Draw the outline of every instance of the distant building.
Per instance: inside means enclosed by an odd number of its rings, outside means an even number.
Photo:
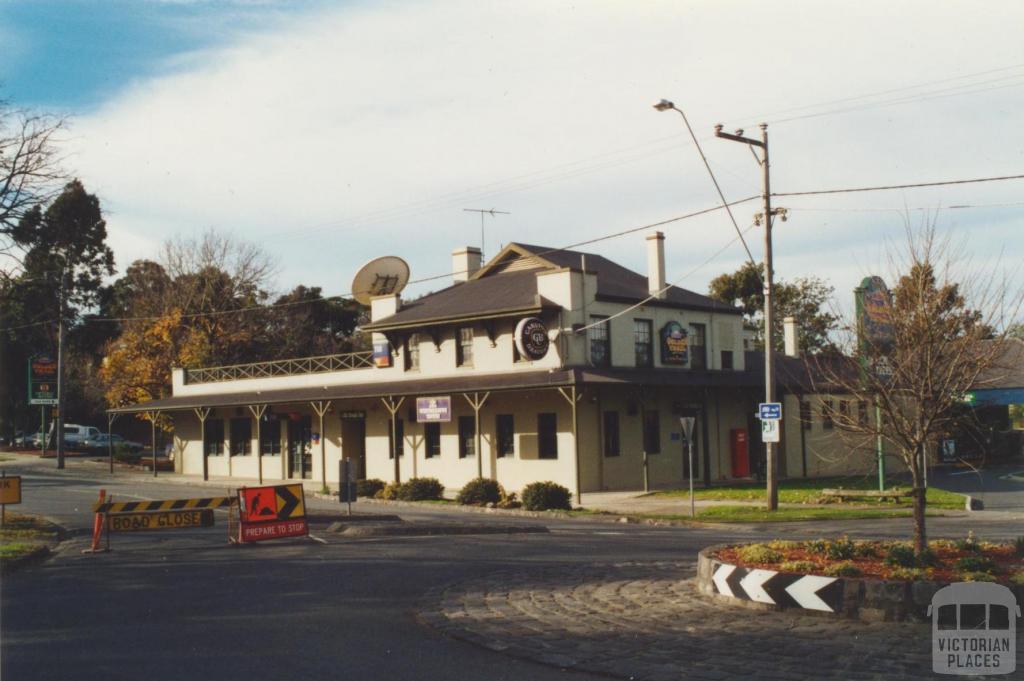
[[[598,255],[512,243],[484,265],[476,248],[461,248],[453,254],[453,285],[407,303],[396,294],[373,298],[371,312],[375,351],[222,367],[174,369],[173,397],[111,411],[124,412],[161,411],[173,415],[178,471],[187,474],[336,483],[341,458],[354,460],[359,478],[436,477],[451,490],[480,475],[497,480],[512,492],[538,480],[553,480],[576,492],[637,488],[683,484],[687,477],[679,417],[696,416],[695,478],[705,482],[752,476],[763,456],[754,413],[763,396],[763,375],[756,354],[744,351],[745,337],[740,309],[665,283],[664,235],[647,236],[648,275],[641,275]]]

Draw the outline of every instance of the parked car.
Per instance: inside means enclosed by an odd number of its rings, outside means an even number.
[[[89,426],[84,426],[76,424],[66,423],[63,426],[63,432],[65,445],[74,448],[82,447],[86,441],[102,434],[97,427]]]
[[[139,452],[143,449],[143,445],[137,442],[128,440],[117,434],[111,434],[101,433],[85,440],[81,446],[86,449],[93,451],[102,452],[108,451],[108,446],[112,444],[114,449],[126,449],[133,453]]]

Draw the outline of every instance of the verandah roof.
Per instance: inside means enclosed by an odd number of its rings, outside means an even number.
[[[200,395],[182,395],[106,410],[116,414],[242,406],[260,404],[293,404],[332,400],[364,399],[391,396],[424,396],[441,394],[489,391],[493,392],[576,386],[650,386],[688,388],[697,387],[751,387],[757,385],[758,376],[750,372],[673,370],[572,368],[561,370],[549,370],[392,381],[273,390],[234,392]]]

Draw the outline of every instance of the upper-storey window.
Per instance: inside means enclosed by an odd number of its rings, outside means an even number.
[[[691,324],[689,337],[690,343],[690,365],[691,369],[707,369],[706,340],[706,325],[702,324]]]
[[[649,320],[635,319],[634,325],[635,362],[637,367],[653,367],[653,322]]]
[[[606,367],[611,366],[611,348],[608,317],[603,316],[591,316],[590,321],[591,326],[588,330],[588,337],[590,349],[590,362],[595,366]]]
[[[420,357],[419,348],[420,340],[418,334],[412,334],[407,340],[405,350],[406,365],[405,367],[407,371],[414,371],[419,370],[420,362]]]
[[[469,367],[473,366],[473,329],[470,327],[459,327],[456,332],[456,362],[457,366],[465,366]]]

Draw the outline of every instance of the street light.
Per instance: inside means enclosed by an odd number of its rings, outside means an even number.
[[[716,137],[747,144],[763,171],[763,191],[765,234],[764,292],[765,356],[765,401],[771,403],[775,401],[774,379],[773,340],[773,272],[772,245],[772,215],[779,214],[785,221],[785,209],[777,209],[773,212],[770,200],[770,175],[767,124],[761,123],[762,140],[758,140],[743,136],[743,129],[737,130],[735,134],[723,133],[721,123],[715,126]],[[765,442],[766,450],[767,503],[768,509],[774,511],[778,506],[778,486],[774,447],[774,442]],[[754,146],[762,149],[763,157],[758,159]]]

